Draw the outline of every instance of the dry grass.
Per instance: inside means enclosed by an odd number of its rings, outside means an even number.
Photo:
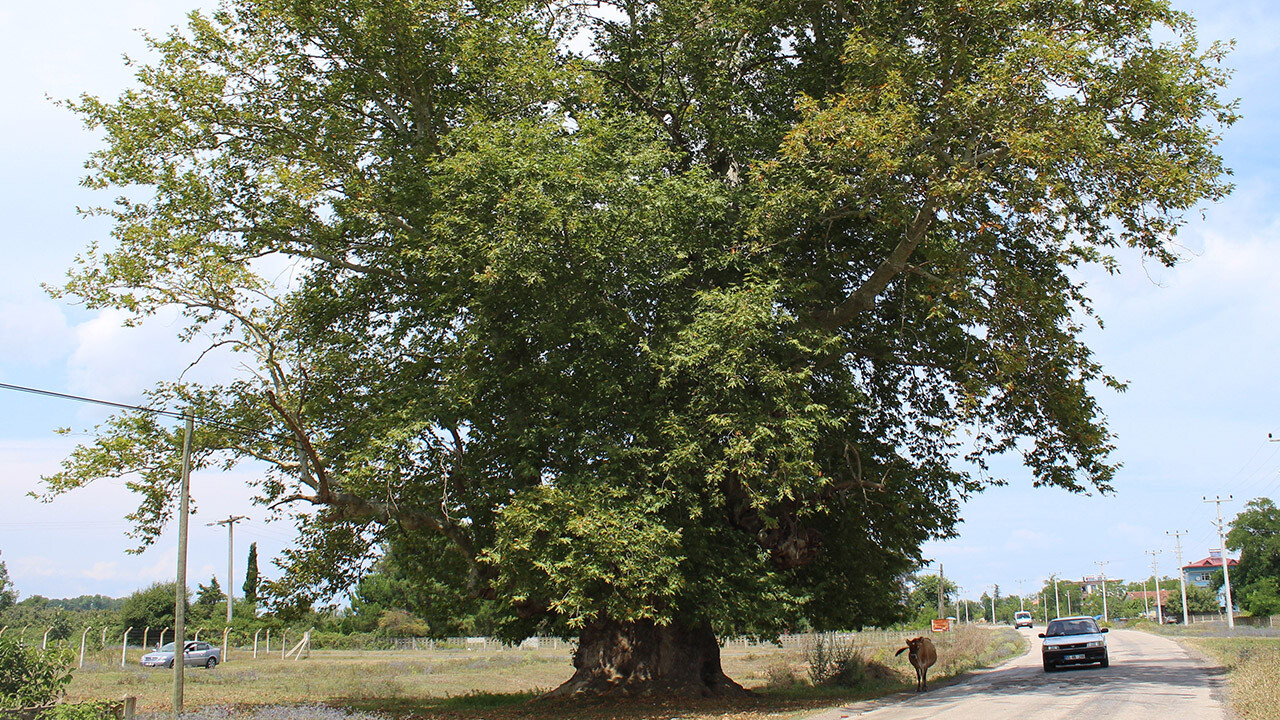
[[[823,708],[904,690],[915,682],[905,654],[894,658],[895,647],[861,648],[869,670],[857,688],[815,687],[808,683],[803,650],[762,646],[729,645],[721,656],[726,673],[756,693],[741,700],[666,701],[647,698],[629,702],[548,702],[537,697],[573,674],[568,651],[544,649],[519,650],[317,651],[307,660],[253,659],[242,651],[214,670],[191,669],[186,672],[186,707],[322,704],[394,716],[470,720],[481,717],[496,720],[591,720],[679,718],[686,720],[758,720],[802,716]],[[142,710],[159,713],[171,705],[172,671],[141,669],[134,653],[124,668],[104,657],[76,672],[67,694],[72,701],[117,699],[126,694],[137,696]],[[930,682],[942,680],[1023,650],[1010,642],[1009,635],[1020,642],[1018,634],[969,627],[936,637],[940,658]]]
[[[1280,639],[1270,638],[1208,638],[1204,639],[1184,640],[1186,644],[1201,650],[1218,660],[1227,669],[1231,704],[1236,713],[1245,720],[1262,720],[1280,718]]]

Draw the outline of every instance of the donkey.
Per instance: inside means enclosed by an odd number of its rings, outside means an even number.
[[[906,640],[907,646],[898,650],[894,656],[900,655],[904,651],[909,651],[909,662],[915,668],[917,676],[917,692],[927,690],[926,678],[928,670],[937,660],[937,653],[934,645],[928,637],[918,637]]]

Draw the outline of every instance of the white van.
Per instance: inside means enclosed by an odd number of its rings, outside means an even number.
[[[1015,628],[1020,628],[1024,627],[1031,628],[1033,627],[1033,617],[1031,612],[1027,611],[1017,611],[1014,615],[1014,622]]]

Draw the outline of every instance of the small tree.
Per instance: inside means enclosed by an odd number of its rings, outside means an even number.
[[[1188,583],[1186,587],[1188,612],[1192,614],[1214,613],[1219,612],[1220,608],[1216,593],[1209,589]],[[1182,599],[1180,589],[1170,591],[1168,601],[1166,605],[1166,613],[1180,619],[1182,612]]]
[[[244,583],[242,587],[244,593],[243,598],[251,604],[256,603],[258,598],[258,582],[259,574],[258,567],[256,542],[250,544]]]
[[[0,710],[36,706],[46,704],[56,699],[70,680],[72,655],[69,650],[61,649],[41,650],[34,646],[25,645],[12,638],[0,637]]]
[[[4,611],[16,603],[18,595],[16,590],[8,575],[7,569],[3,561],[0,561],[0,611]]]
[[[215,576],[212,576],[209,585],[200,584],[197,588],[197,595],[195,604],[202,606],[211,606],[216,604],[225,599],[225,597]]]

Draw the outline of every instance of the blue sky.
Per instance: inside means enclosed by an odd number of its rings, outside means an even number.
[[[1280,436],[1280,185],[1280,144],[1275,83],[1280,71],[1280,4],[1175,2],[1198,17],[1201,40],[1237,39],[1229,63],[1237,72],[1229,93],[1240,98],[1243,118],[1226,136],[1220,149],[1235,172],[1236,193],[1192,216],[1180,237],[1188,261],[1170,270],[1125,257],[1122,276],[1086,275],[1105,329],[1089,331],[1089,341],[1108,371],[1131,384],[1124,394],[1104,392],[1100,400],[1118,436],[1116,458],[1124,463],[1113,496],[1083,496],[1031,487],[1029,475],[1015,466],[1003,468],[1011,483],[983,493],[965,505],[959,538],[929,545],[927,551],[973,599],[996,583],[1005,594],[1023,585],[1029,592],[1053,572],[1068,578],[1094,573],[1104,560],[1108,576],[1137,580],[1150,574],[1149,550],[1158,550],[1162,574],[1175,566],[1170,531],[1183,530],[1186,561],[1198,560],[1217,544],[1205,495],[1234,495],[1223,511],[1231,517],[1250,499],[1280,490],[1280,442],[1267,443],[1268,431]],[[137,27],[157,31],[182,22],[185,2],[49,0],[0,6],[0,62],[10,70],[0,80],[0,246],[0,381],[133,403],[155,381],[175,377],[193,358],[192,349],[176,343],[174,318],[161,315],[137,329],[122,328],[119,315],[87,311],[44,295],[40,283],[57,284],[79,250],[108,234],[105,223],[78,217],[74,208],[106,200],[79,187],[83,161],[98,140],[51,100],[87,92],[111,97],[131,80],[121,54],[146,57]],[[127,555],[124,516],[135,504],[121,481],[104,481],[45,506],[25,496],[106,413],[90,406],[0,391],[0,554],[21,594],[61,597],[91,592],[117,596],[174,574],[176,533],[170,531],[143,555]],[[251,516],[236,528],[237,577],[250,542],[258,542],[264,574],[274,574],[268,562],[293,536],[288,522],[266,523],[263,509],[249,505],[245,471],[197,473],[192,484],[199,511],[192,523],[190,583],[226,573],[226,531],[205,524],[234,513]],[[69,438],[52,433],[61,426],[76,430]]]

